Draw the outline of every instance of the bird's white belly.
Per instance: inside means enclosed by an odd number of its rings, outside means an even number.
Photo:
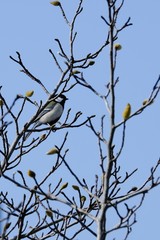
[[[61,104],[56,104],[54,108],[39,119],[40,122],[44,124],[49,123],[55,121],[55,120],[60,118],[63,112],[63,108]]]

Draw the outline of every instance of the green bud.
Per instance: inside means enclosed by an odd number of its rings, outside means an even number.
[[[81,201],[84,202],[86,201],[86,197],[85,196],[81,196]]]
[[[11,223],[12,222],[9,222],[4,225],[4,230],[6,230],[10,227]]]
[[[54,1],[49,3],[53,4],[52,5],[56,6],[60,6],[62,4],[58,1]]]
[[[68,182],[65,183],[61,186],[60,191],[66,188],[67,188],[68,184]]]
[[[75,70],[74,71],[73,70],[71,74],[73,74],[71,75],[77,74],[81,73],[79,72],[81,71]]]
[[[115,50],[117,50],[117,51],[122,49],[122,46],[121,45],[117,43],[117,44],[114,45]]]
[[[46,209],[46,215],[52,218],[53,216],[53,215],[52,211],[48,209],[47,211]]]
[[[4,100],[0,99],[0,107],[3,106],[3,101]]]
[[[32,90],[28,91],[25,93],[26,98],[27,97],[31,97],[34,93],[34,91]]]
[[[79,191],[79,187],[76,185],[72,185],[72,187],[74,190]]]
[[[43,134],[40,136],[40,140],[44,140],[46,138],[46,134]]]
[[[60,151],[58,149],[54,147],[54,148],[51,149],[45,154],[50,155],[56,154]]]
[[[147,104],[148,102],[148,100],[144,100],[142,104],[143,104],[143,106]]]
[[[91,66],[95,64],[95,61],[91,61],[87,64]]]
[[[28,176],[34,178],[36,177],[36,173],[33,171],[32,170],[28,170]]]

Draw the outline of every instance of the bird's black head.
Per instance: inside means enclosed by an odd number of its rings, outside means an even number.
[[[50,101],[52,98],[56,101],[54,102],[58,102],[64,104],[67,99],[68,101],[68,98],[63,94],[57,95],[59,94],[53,95],[55,94],[51,94],[51,96],[49,98]]]
[[[66,101],[67,100],[69,99],[65,96],[66,95],[60,94],[58,98],[62,98],[61,99]]]

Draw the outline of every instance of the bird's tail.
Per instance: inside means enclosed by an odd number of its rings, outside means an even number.
[[[37,123],[35,123],[30,131],[25,135],[24,140],[26,141],[29,137],[35,128],[38,126]]]

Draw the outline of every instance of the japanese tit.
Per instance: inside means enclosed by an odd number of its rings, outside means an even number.
[[[32,129],[33,130],[39,126],[43,124],[49,124],[51,126],[55,124],[60,118],[63,112],[65,103],[68,98],[65,95],[61,94],[56,99],[56,95],[51,95],[48,100],[48,103],[45,108],[38,116],[35,120],[34,122],[35,122]],[[28,132],[25,137],[25,140],[29,137],[32,132],[33,131],[29,132]]]

